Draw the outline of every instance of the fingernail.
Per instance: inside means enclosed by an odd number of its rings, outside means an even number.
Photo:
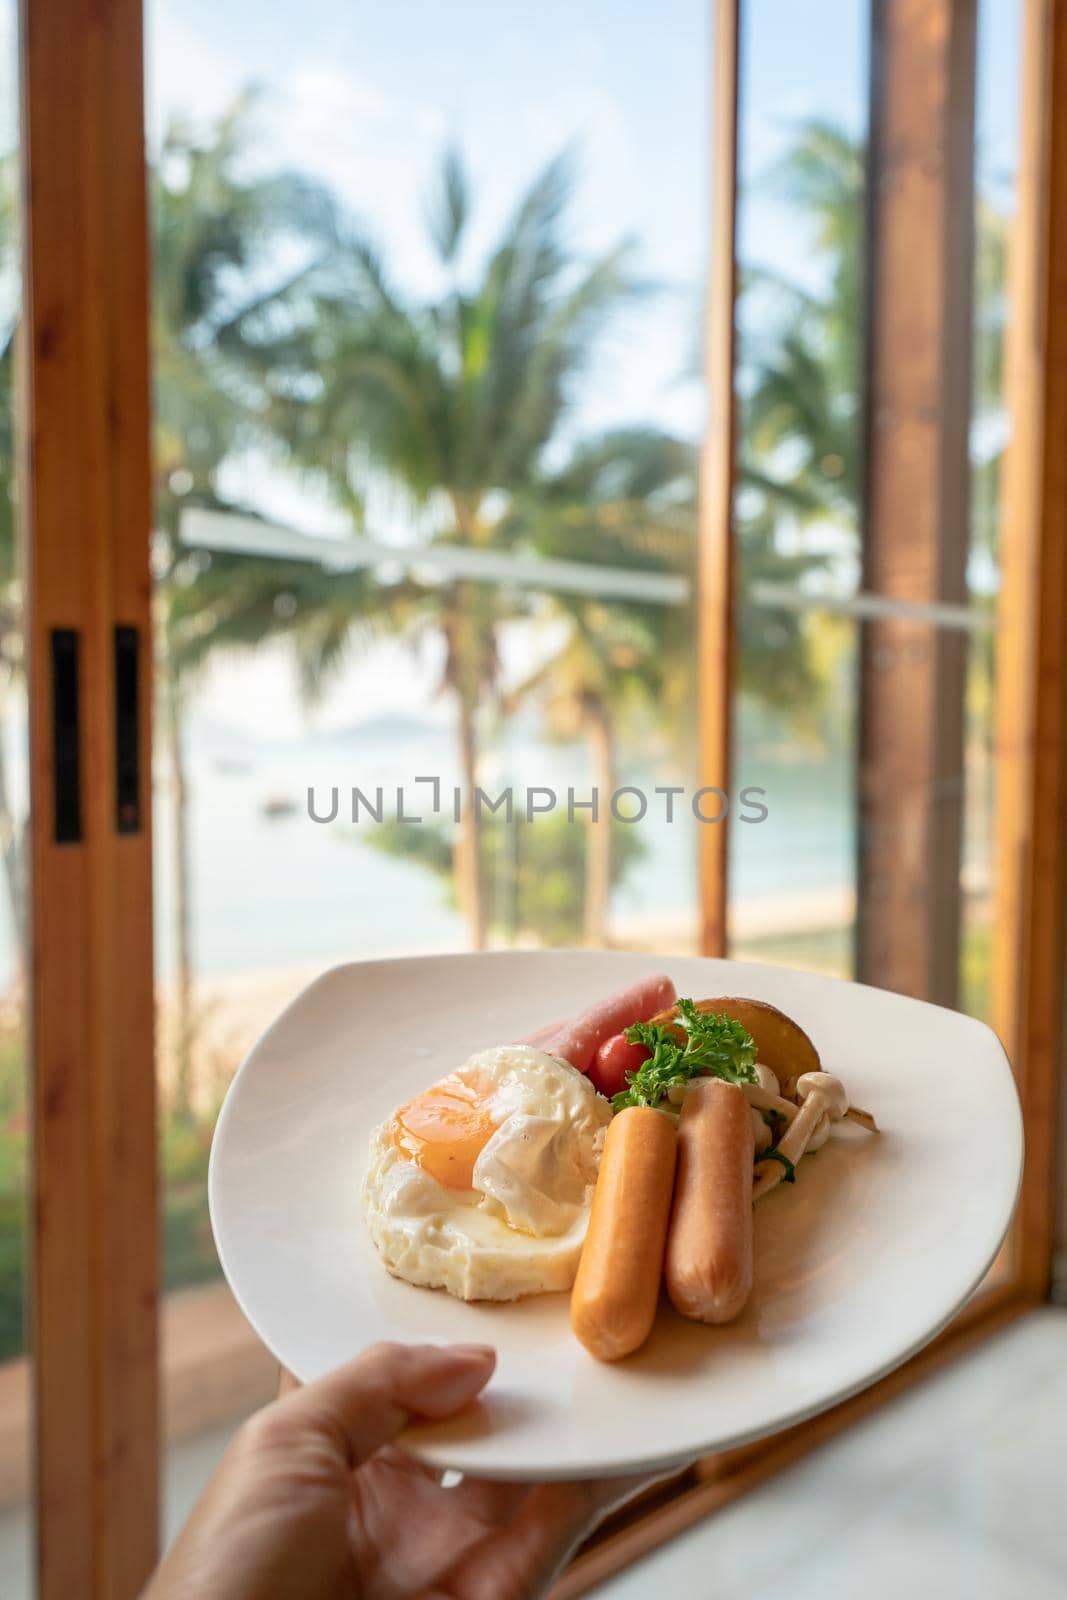
[[[430,1415],[441,1416],[450,1414],[473,1399],[485,1385],[490,1375],[492,1351],[490,1347],[469,1344],[444,1347],[440,1354],[451,1358],[452,1364],[429,1380],[424,1390],[426,1398],[422,1409]]]
[[[461,1342],[446,1347],[449,1353],[465,1360],[482,1361],[495,1358],[495,1350],[493,1346],[485,1344]]]

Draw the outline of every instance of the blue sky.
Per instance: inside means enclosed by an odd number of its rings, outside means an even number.
[[[149,82],[153,131],[178,109],[208,120],[250,82],[265,89],[260,115],[261,161],[306,167],[328,179],[380,237],[397,276],[415,292],[433,290],[435,276],[422,229],[421,206],[443,143],[454,138],[466,153],[479,202],[471,257],[480,258],[531,173],[568,141],[578,144],[582,169],[571,229],[575,247],[593,254],[629,234],[640,240],[640,264],[668,291],[620,332],[582,407],[586,427],[653,414],[665,425],[698,431],[701,411],[698,385],[680,380],[693,351],[707,233],[709,34],[710,0],[539,0],[539,4],[425,0],[298,0],[265,8],[258,0],[149,0]],[[820,271],[802,227],[761,179],[798,124],[812,115],[830,117],[861,137],[865,119],[867,0],[747,0],[743,43],[742,244],[746,257],[775,261],[810,279]],[[985,175],[1011,166],[1016,112],[1018,0],[981,0],[980,150]]]
[[[593,0],[579,7],[554,0],[538,5],[473,3],[339,4],[337,0],[301,0],[297,33],[288,6],[273,14],[239,0],[220,8],[200,0],[163,0],[153,6],[149,47],[154,127],[179,105],[210,116],[246,81],[264,84],[262,159],[308,167],[327,178],[381,239],[396,276],[415,292],[432,291],[437,281],[423,231],[422,204],[442,147],[451,138],[465,151],[477,200],[471,257],[481,259],[524,185],[543,163],[570,141],[577,145],[581,175],[570,224],[574,248],[593,255],[631,234],[640,239],[639,267],[668,288],[649,312],[622,325],[583,407],[585,426],[656,411],[665,423],[693,430],[700,425],[698,385],[678,381],[695,343],[705,236],[707,18],[705,0],[675,0],[657,9]]]
[[[147,0],[149,121],[153,136],[177,112],[208,123],[249,83],[263,87],[256,152],[263,165],[298,165],[327,179],[380,237],[398,278],[415,293],[432,290],[435,278],[422,227],[421,205],[443,144],[455,138],[467,154],[479,201],[471,257],[482,255],[525,181],[564,143],[576,142],[582,163],[571,232],[576,248],[591,254],[633,234],[644,271],[667,287],[655,304],[621,327],[586,395],[580,421],[588,428],[652,415],[666,426],[697,432],[701,416],[700,386],[683,378],[695,348],[700,285],[707,244],[709,0],[509,0],[274,0]],[[840,122],[858,136],[865,121],[867,0],[746,0],[743,46],[742,245],[746,257],[775,261],[810,279],[820,270],[802,226],[761,179],[800,122],[816,113]],[[979,152],[984,181],[1011,170],[1017,112],[1019,0],[980,0]],[[0,143],[14,136],[14,0],[0,0]]]

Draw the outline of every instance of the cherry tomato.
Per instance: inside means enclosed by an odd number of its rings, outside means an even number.
[[[649,1055],[644,1045],[628,1043],[624,1033],[620,1033],[608,1039],[601,1045],[593,1062],[588,1069],[588,1076],[596,1089],[609,1098],[627,1088],[625,1072],[636,1071]]]

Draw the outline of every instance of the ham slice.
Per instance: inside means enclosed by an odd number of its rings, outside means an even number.
[[[565,1018],[544,1026],[517,1042],[537,1048],[543,1048],[542,1041],[555,1039],[568,1024]]]
[[[519,1042],[530,1045],[568,1061],[580,1071],[587,1072],[594,1061],[600,1045],[637,1021],[645,1020],[672,1005],[677,997],[673,981],[666,975],[658,974],[639,981],[568,1020],[544,1027]]]

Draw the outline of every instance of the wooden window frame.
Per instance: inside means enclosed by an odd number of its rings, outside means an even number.
[[[862,590],[904,602],[966,606],[972,388],[975,122],[978,0],[871,0],[862,455],[864,481]],[[968,646],[966,633],[898,614],[859,626],[855,977],[953,1008],[959,997],[965,696]]]
[[[158,1251],[151,918],[149,539],[151,515],[147,248],[141,0],[22,0],[24,260],[22,492],[28,579],[26,629],[31,705],[34,1193],[33,1316],[39,1600],[85,1594],[123,1600],[137,1593],[157,1553],[159,1468]],[[1029,1146],[1019,1217],[1002,1270],[935,1344],[861,1396],[772,1440],[701,1462],[596,1536],[557,1585],[556,1597],[574,1596],[811,1448],[1047,1294],[1051,1269],[1064,954],[1065,645],[1061,634],[1067,554],[1067,158],[1067,10],[1044,0],[1026,4],[1023,152],[1009,371],[1014,428],[1006,493],[997,721],[999,804],[996,1024],[1017,1068]],[[710,424],[703,459],[698,616],[703,782],[729,781],[736,579],[733,527],[739,0],[715,0],[713,206],[707,349]],[[81,725],[82,841],[56,843],[51,637],[57,627],[79,633],[84,704],[94,709]],[[115,803],[114,637],[117,624],[135,629],[140,639],[139,831],[117,830]],[[725,830],[701,830],[702,947],[720,955],[726,944],[727,864]]]
[[[155,1562],[158,1544],[158,1337],[159,1251],[153,1022],[151,752],[149,314],[141,0],[23,0],[20,18],[24,271],[21,511],[25,543],[31,813],[30,906],[32,937],[29,1016],[34,1200],[31,1283],[38,1598],[44,1600],[81,1595],[124,1600],[140,1591]],[[54,631],[77,641],[80,719],[60,737],[53,724]],[[119,682],[117,627],[137,648],[135,748],[117,740]],[[79,777],[79,811],[80,828],[56,828],[57,805]],[[136,797],[120,818],[119,752],[138,781]]]

